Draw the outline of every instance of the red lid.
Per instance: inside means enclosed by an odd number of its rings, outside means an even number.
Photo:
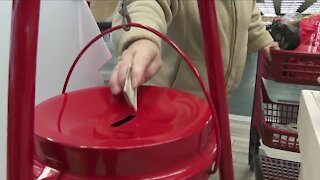
[[[79,90],[54,97],[36,106],[35,114],[36,156],[41,160],[51,164],[55,168],[80,173],[70,160],[71,156],[76,156],[76,154],[68,153],[70,150],[78,152],[77,156],[90,156],[92,159],[96,154],[119,156],[125,155],[124,150],[132,150],[130,156],[136,156],[134,150],[138,149],[142,152],[155,152],[159,151],[165,156],[171,156],[170,152],[163,152],[155,147],[168,148],[177,148],[177,146],[187,146],[181,151],[186,152],[183,156],[188,155],[197,154],[203,140],[192,136],[203,136],[204,131],[211,131],[212,127],[205,129],[208,125],[211,115],[208,105],[205,101],[191,94],[172,89],[145,86],[138,89],[138,112],[134,112],[127,104],[122,96],[112,96],[108,87],[101,87]],[[128,115],[136,116],[124,124],[117,127],[111,127],[112,124],[129,116]],[[175,154],[177,162],[182,160],[180,156]],[[204,141],[209,141],[210,137],[206,137]],[[100,175],[104,175],[108,172],[101,172]],[[119,155],[117,151],[124,151]],[[152,159],[158,158],[153,155]],[[177,154],[182,153],[175,150]],[[86,162],[90,168],[89,162]],[[109,166],[117,166],[113,164]]]

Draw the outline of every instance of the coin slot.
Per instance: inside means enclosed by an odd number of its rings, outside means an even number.
[[[111,127],[117,127],[129,122],[130,121],[135,118],[135,115],[129,114],[131,115],[129,115],[118,121],[112,124],[111,123]]]

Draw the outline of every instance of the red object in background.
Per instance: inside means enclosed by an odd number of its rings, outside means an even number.
[[[290,54],[284,53],[282,57],[286,62],[284,69],[287,68],[287,74],[284,74],[284,76],[290,76],[301,80],[298,80],[298,83],[303,83],[307,82],[312,85],[317,85],[317,78],[320,74],[320,58],[311,58],[308,54],[320,54],[320,15],[316,15],[318,16],[313,16],[306,18],[301,19],[299,23],[300,23],[300,44],[293,52],[303,53],[307,54],[303,56],[294,55],[290,57]],[[281,65],[278,66],[281,67]]]
[[[299,47],[294,51],[299,51],[311,53],[320,53],[320,15],[316,15],[318,16],[313,16],[306,18],[304,18],[300,20],[300,43]]]
[[[166,179],[170,178],[179,179],[191,178],[199,173],[209,175],[207,172],[216,158],[216,137],[213,127],[211,110],[205,101],[191,94],[172,89],[145,86],[138,89],[138,112],[134,112],[126,103],[125,99],[121,96],[113,96],[107,87],[100,87],[80,90],[64,94],[50,99],[38,105],[35,112],[35,144],[36,148],[35,153],[36,159],[49,167],[57,169],[67,176],[101,178],[113,179],[122,178],[141,179],[145,178]],[[117,127],[110,126],[131,114],[135,115],[133,119]]]
[[[13,0],[12,17],[11,43],[10,50],[9,75],[8,102],[8,119],[7,170],[7,179],[12,180],[31,180],[33,176],[33,138],[34,130],[33,126],[34,110],[35,84],[36,63],[37,49],[38,31],[39,15],[40,1],[38,0],[27,1],[21,0]]]

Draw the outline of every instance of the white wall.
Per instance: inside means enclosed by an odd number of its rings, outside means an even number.
[[[6,171],[7,139],[7,105],[8,99],[7,101],[8,94],[7,96],[8,90],[8,73],[9,51],[9,46],[11,19],[11,15],[12,1],[0,1],[0,23],[1,27],[0,40],[0,163],[0,179],[6,179]]]
[[[53,96],[60,94],[62,89],[65,78],[70,67],[74,59],[79,52],[85,45],[91,39],[100,32],[96,23],[86,2],[84,1],[74,0],[72,1],[41,1],[38,48],[37,65],[36,104],[37,104]],[[87,87],[100,86],[104,84],[102,75],[100,71],[103,66],[111,57],[106,45],[102,38],[88,50],[78,64],[72,76],[67,90],[70,91]]]

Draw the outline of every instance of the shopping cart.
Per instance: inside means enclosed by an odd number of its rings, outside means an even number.
[[[266,79],[282,83],[290,83],[294,84],[318,86],[317,78],[320,76],[320,54],[315,54],[278,50],[271,50],[273,61],[269,62],[264,53],[259,53],[258,68],[257,70],[252,117],[250,132],[249,157],[249,163],[251,171],[255,170],[256,179],[272,180],[277,179],[289,180],[294,180],[298,179],[299,173],[300,163],[286,160],[273,158],[266,155],[260,147],[260,140],[265,145],[271,148],[287,151],[299,153],[299,147],[298,134],[292,126],[297,125],[297,120],[299,108],[298,102],[295,102],[283,100],[274,101],[269,97],[265,83]]]

